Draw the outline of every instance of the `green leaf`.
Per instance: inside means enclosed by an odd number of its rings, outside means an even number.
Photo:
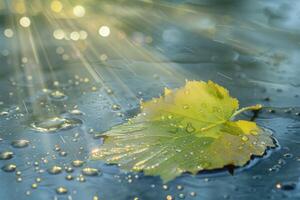
[[[185,87],[172,91],[166,88],[163,96],[154,99],[148,102],[141,102],[141,113],[126,123],[116,126],[103,134],[104,140],[104,144],[97,149],[91,152],[91,159],[100,159],[111,164],[117,164],[123,169],[137,172],[142,171],[147,175],[160,176],[164,182],[170,181],[184,172],[195,174],[202,170],[220,169],[227,165],[242,166],[246,164],[253,155],[259,156],[263,155],[267,147],[274,147],[275,145],[270,133],[259,127],[253,122],[241,120],[233,121],[236,115],[246,110],[256,110],[261,108],[261,105],[251,106],[238,110],[238,100],[231,97],[226,89],[210,81],[209,82],[187,81]]]

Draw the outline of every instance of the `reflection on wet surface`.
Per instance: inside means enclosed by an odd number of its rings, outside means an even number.
[[[300,68],[299,49],[300,1],[239,1],[235,0],[141,1],[70,1],[64,0],[42,1],[34,0],[25,2],[13,0],[0,2],[0,61],[1,65],[0,78],[0,168],[0,199],[112,199],[117,200],[142,199],[300,199],[299,185],[300,153],[299,149],[300,117]],[[225,171],[213,173],[202,173],[196,176],[186,174],[166,184],[158,178],[120,171],[117,166],[106,165],[102,162],[89,160],[89,153],[103,143],[99,134],[137,114],[140,99],[148,100],[160,95],[164,87],[175,88],[184,85],[186,79],[191,80],[212,80],[228,88],[232,95],[240,100],[241,107],[261,103],[266,107],[253,119],[261,126],[273,131],[280,147],[268,153],[264,158],[255,160],[249,166],[237,170],[233,176]],[[248,113],[241,117],[248,119],[253,117],[253,113]]]

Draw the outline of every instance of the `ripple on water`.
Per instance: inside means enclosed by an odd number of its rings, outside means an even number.
[[[38,121],[31,123],[31,127],[35,130],[41,132],[47,133],[56,132],[61,130],[65,130],[73,128],[81,125],[82,123],[83,122],[79,119],[75,118],[55,117],[53,117],[40,121]]]

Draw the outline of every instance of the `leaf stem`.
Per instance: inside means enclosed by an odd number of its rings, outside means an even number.
[[[233,113],[232,117],[231,115],[231,119],[232,121],[235,117],[243,112],[250,110],[259,110],[263,107],[262,106],[261,104],[257,104],[257,105],[245,107],[240,109]]]
[[[226,122],[226,120],[224,120],[217,123],[213,124],[212,124],[206,127],[201,128],[202,133],[204,131],[206,131],[217,126]]]

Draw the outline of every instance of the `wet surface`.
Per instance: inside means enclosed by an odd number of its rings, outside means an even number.
[[[83,17],[73,17],[71,4],[63,1],[66,14],[57,13],[50,9],[50,3],[28,4],[26,13],[22,13],[7,1],[1,4],[0,37],[0,89],[0,168],[0,199],[98,199],[126,200],[131,199],[265,199],[299,199],[300,140],[300,59],[299,54],[300,41],[299,28],[300,4],[294,1],[252,1],[247,3],[233,0],[197,1],[161,1],[155,4],[148,1],[104,1],[100,3],[89,1],[83,5],[87,11]],[[202,173],[196,176],[186,174],[164,185],[158,177],[152,177],[120,171],[117,166],[107,165],[100,161],[92,161],[88,159],[89,153],[103,143],[99,134],[137,114],[140,99],[148,100],[161,94],[164,87],[175,88],[184,85],[186,79],[191,80],[212,80],[229,89],[231,95],[238,98],[242,107],[259,103],[265,106],[254,119],[259,125],[273,131],[280,147],[271,151],[263,158],[257,159],[244,168],[237,169],[232,176],[226,171],[211,173]],[[32,24],[28,27],[18,21],[23,16],[29,16]],[[241,117],[250,120],[254,113],[249,112]],[[98,28],[104,26],[110,27],[110,34],[106,38],[107,30]],[[12,37],[7,28],[13,31]],[[60,30],[64,32],[61,37]]]

